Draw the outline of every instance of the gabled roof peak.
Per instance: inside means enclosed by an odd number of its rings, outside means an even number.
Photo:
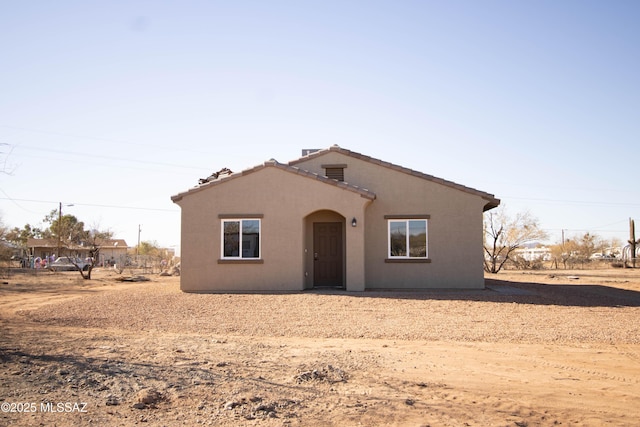
[[[220,174],[213,180],[205,180],[197,187],[171,197],[174,202],[179,201],[183,196],[205,188],[214,185],[255,172],[266,167],[275,167],[299,175],[308,177],[352,191],[360,193],[363,197],[375,199],[375,193],[352,184],[337,181],[297,167],[297,164],[325,155],[333,151],[363,161],[404,173],[439,184],[481,197],[486,201],[484,209],[485,211],[499,206],[500,202],[493,194],[488,193],[468,187],[411,169],[342,148],[338,144],[334,144],[327,149],[309,149],[303,150],[303,157],[286,163],[281,163],[272,158],[260,165],[245,170],[239,173],[230,173]]]
[[[270,159],[262,164],[242,171],[237,173],[233,173],[219,177],[218,179],[202,182],[197,186],[191,189],[173,196],[171,198],[174,203],[182,199],[185,195],[194,193],[210,187],[224,183],[256,172],[268,168],[275,168],[300,176],[308,178],[331,185],[338,187],[344,190],[350,191],[358,194],[362,197],[374,200],[376,197],[375,193],[367,189],[347,183],[334,180],[326,177],[285,163],[281,163],[274,159]]]
[[[485,211],[499,206],[500,202],[493,194],[488,193],[468,187],[421,172],[372,157],[346,149],[339,147],[336,143],[331,147],[311,153],[305,157],[294,160],[287,163],[291,166],[307,161],[311,159],[325,155],[330,152],[337,152],[347,156],[401,172],[420,178],[463,191],[472,194],[477,195],[486,200]]]

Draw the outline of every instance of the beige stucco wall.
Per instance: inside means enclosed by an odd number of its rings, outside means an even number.
[[[275,167],[267,166],[250,173],[184,194],[176,202],[181,208],[182,223],[181,242],[181,289],[185,291],[207,292],[224,291],[276,291],[301,290],[309,286],[310,268],[309,255],[312,251],[307,233],[311,220],[318,211],[331,211],[349,221],[355,216],[363,223],[365,207],[371,201],[359,194],[321,181]],[[221,256],[221,215],[261,215],[261,263],[239,261],[235,263],[217,263]],[[345,226],[346,250],[346,260],[345,281],[347,290],[363,290],[365,281],[364,240],[364,227]]]
[[[101,247],[100,251],[100,255],[101,259],[107,261],[112,258],[117,261],[122,257],[127,255],[127,247],[121,247],[117,248],[112,246],[110,247]]]
[[[367,289],[396,288],[484,288],[482,241],[482,212],[486,201],[478,195],[456,189],[387,167],[378,165],[336,152],[331,151],[324,155],[313,157],[306,161],[296,162],[295,166],[321,174],[325,173],[321,165],[334,164],[346,164],[344,175],[345,181],[376,192],[376,200],[366,208],[364,225],[366,236],[365,277]],[[387,263],[387,222],[384,215],[430,214],[428,222],[428,255],[431,263]]]

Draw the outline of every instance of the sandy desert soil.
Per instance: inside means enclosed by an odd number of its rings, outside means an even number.
[[[0,280],[0,426],[164,426],[203,425],[226,426],[552,426],[633,426],[640,420],[640,270],[614,269],[610,270],[517,272],[487,277],[487,289],[475,291],[379,292],[352,293],[323,291],[271,294],[187,294],[180,292],[178,277],[148,276],[149,282],[119,282],[113,271],[96,271],[92,281],[83,281],[77,273],[19,274]]]

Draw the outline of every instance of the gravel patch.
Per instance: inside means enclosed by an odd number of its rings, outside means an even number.
[[[489,281],[487,290],[465,291],[376,292],[353,293],[333,291],[313,291],[293,293],[227,294],[191,294],[181,292],[177,284],[143,283],[136,287],[101,293],[43,307],[21,313],[33,321],[51,325],[193,334],[320,338],[363,338],[376,339],[552,343],[640,343],[640,300],[637,293],[620,289],[584,286],[580,287],[518,284],[511,283],[507,286]]]

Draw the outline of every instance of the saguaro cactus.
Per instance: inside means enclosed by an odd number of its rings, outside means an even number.
[[[630,238],[628,241],[631,247],[631,255],[632,267],[635,268],[636,266],[636,246],[640,243],[640,239],[636,240],[635,237],[635,227],[634,220],[630,218],[629,220],[630,226]]]

